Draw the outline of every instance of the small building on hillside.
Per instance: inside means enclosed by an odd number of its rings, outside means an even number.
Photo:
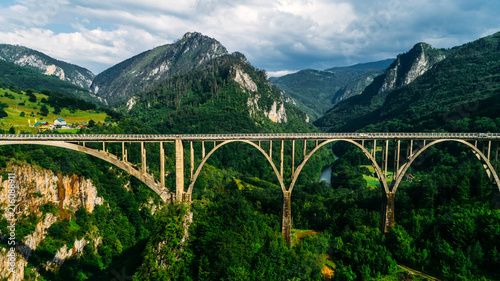
[[[49,123],[46,121],[42,121],[44,122],[36,122],[34,125],[34,127],[42,131],[48,130],[50,127]]]
[[[61,125],[59,126],[67,125],[66,121],[62,118],[56,118],[54,121],[54,125]]]
[[[89,127],[88,126],[87,122],[83,121],[85,122],[81,122],[78,127],[80,129],[85,128]]]

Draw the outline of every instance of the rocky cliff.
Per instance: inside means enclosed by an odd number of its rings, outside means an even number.
[[[417,43],[409,52],[399,55],[396,59],[385,72],[384,79],[378,91],[379,94],[397,89],[407,85],[423,74],[436,64],[446,58],[446,52],[443,50],[438,50],[426,43]]]
[[[21,46],[16,45],[0,44],[0,59],[23,67],[27,67],[35,70],[43,74],[56,77],[62,80],[67,81],[82,88],[89,89],[95,75],[87,69],[52,58],[40,52]]]
[[[103,199],[97,195],[96,188],[89,179],[77,176],[55,175],[52,171],[43,169],[39,167],[26,164],[18,164],[7,167],[7,170],[14,173],[17,181],[16,186],[17,195],[15,213],[17,219],[35,215],[38,221],[33,232],[23,237],[16,237],[16,241],[23,241],[16,246],[16,273],[13,277],[8,270],[8,263],[7,250],[3,248],[0,253],[0,279],[5,278],[12,280],[21,280],[24,275],[24,269],[27,264],[27,259],[45,237],[50,226],[57,221],[66,218],[79,208],[84,207],[88,212],[92,212],[95,206],[103,203]],[[58,251],[55,257],[47,263],[47,268],[56,268],[62,264],[64,260],[81,251],[87,243],[86,239],[76,240],[69,250],[67,245]],[[8,205],[7,199],[8,191],[8,180],[3,180],[0,191],[0,208],[6,209]],[[46,203],[53,203],[60,209],[56,216],[49,212],[43,213],[40,208]],[[3,218],[8,218],[6,211]]]
[[[346,99],[340,99],[338,103],[323,116],[314,122],[315,125],[326,131],[354,131],[372,122],[377,121],[384,112],[383,106],[388,96],[397,90],[412,84],[415,80],[423,75],[431,69],[437,64],[445,59],[452,51],[443,49],[436,49],[430,45],[425,43],[417,43],[412,49],[405,53],[398,55],[396,60],[388,67],[384,74],[376,77],[368,77],[372,82],[365,88],[361,94],[354,95]]]

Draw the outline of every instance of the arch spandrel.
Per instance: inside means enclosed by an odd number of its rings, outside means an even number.
[[[353,140],[347,139],[332,139],[321,142],[308,153],[306,155],[304,159],[301,163],[297,168],[292,176],[292,180],[290,186],[288,190],[290,192],[292,191],[296,181],[302,169],[308,161],[313,154],[322,147],[330,143],[340,141],[344,141],[353,144],[362,150],[366,157],[371,161],[375,171],[376,172],[385,193],[386,194],[390,193],[389,190],[386,179],[382,171],[375,158],[370,154],[366,148],[357,142]]]
[[[114,165],[135,177],[149,187],[158,194],[163,201],[168,201],[172,199],[172,192],[166,188],[161,186],[151,175],[142,173],[133,167],[130,163],[122,161],[112,154],[94,149],[67,142],[57,141],[42,141],[44,142],[36,141],[1,141],[0,145],[19,145],[25,144],[40,145],[64,148],[67,149],[84,153],[98,158]]]
[[[456,139],[442,139],[440,140],[436,140],[429,143],[424,146],[413,154],[407,162],[403,164],[398,172],[398,177],[392,182],[391,186],[391,190],[394,194],[396,192],[398,187],[406,172],[419,155],[425,151],[429,148],[439,143],[448,142],[456,142],[461,143],[469,147],[472,151],[479,159],[483,161],[487,168],[486,170],[489,170],[500,192],[500,180],[496,172],[488,158],[474,145],[464,140]]]
[[[284,193],[286,190],[283,179],[273,161],[267,152],[258,145],[251,141],[247,140],[228,140],[218,144],[211,150],[206,155],[202,160],[195,172],[192,179],[191,179],[187,193],[191,194],[197,179],[204,165],[208,159],[215,151],[229,143],[237,142],[249,144],[259,150],[268,161],[273,169],[274,172],[278,179],[281,188]]]

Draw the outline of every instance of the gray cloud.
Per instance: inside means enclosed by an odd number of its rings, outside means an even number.
[[[425,41],[438,47],[450,47],[468,42],[500,30],[500,19],[497,14],[500,9],[500,3],[496,1],[437,0],[407,1],[400,0],[374,1],[362,0],[342,1],[320,0],[185,0],[181,1],[133,0],[21,0],[15,1],[11,0],[0,3],[0,40],[6,43],[23,45],[39,50],[57,58],[89,68],[96,73],[129,57],[157,46],[173,42],[189,31],[197,31],[217,39],[231,51],[239,51],[245,54],[252,64],[267,71],[284,73],[306,68],[320,69],[388,58],[408,50],[417,42]]]

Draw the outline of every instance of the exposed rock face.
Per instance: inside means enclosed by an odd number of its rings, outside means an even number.
[[[384,81],[378,92],[378,94],[397,89],[405,86],[409,84],[428,70],[436,63],[445,59],[445,54],[438,54],[435,48],[428,44],[424,43],[418,43],[408,52],[397,57],[397,58],[386,71]]]
[[[274,101],[269,110],[266,110],[259,106],[259,101],[262,97],[261,94],[255,94],[258,92],[258,88],[257,84],[253,81],[251,77],[240,68],[233,68],[232,70],[235,82],[239,84],[242,90],[249,93],[249,97],[247,101],[247,105],[249,109],[249,114],[252,118],[258,116],[258,113],[261,112],[274,123],[286,123],[287,121],[286,112],[284,104],[286,102],[290,102],[286,100],[288,99],[294,102],[291,98],[284,96],[282,92],[280,95],[281,102],[280,100],[279,106],[277,101]]]
[[[54,59],[40,52],[24,47],[4,44],[0,44],[0,59],[16,64],[20,66],[32,68],[43,74],[56,77],[62,80],[67,81],[83,88],[89,89],[95,75],[87,69]]]
[[[243,72],[244,71],[238,68],[233,70],[235,72],[235,76],[234,80],[239,84],[243,90],[246,90],[251,92],[255,92],[259,89],[258,88],[256,84],[247,73]]]
[[[73,247],[69,250],[66,244],[60,249],[57,252],[54,258],[46,264],[46,270],[55,270],[59,269],[62,264],[63,264],[65,260],[71,257],[76,254],[82,254],[84,247],[89,243],[83,238],[75,241]]]
[[[274,101],[269,112],[264,111],[264,115],[270,119],[272,121],[276,123],[286,123],[287,121],[287,119],[284,105],[285,104],[281,103],[279,109],[277,108],[278,106],[276,101]]]
[[[186,33],[182,39],[173,44],[164,45],[142,53],[124,61],[108,69],[96,76],[91,86],[91,91],[111,105],[127,100],[132,96],[150,87],[156,82],[175,75],[183,74],[212,59],[228,54],[227,50],[215,39],[196,33]]]
[[[90,179],[86,179],[75,175],[70,176],[56,175],[51,170],[46,170],[36,166],[29,165],[11,166],[16,176],[18,184],[18,203],[17,210],[18,214],[28,214],[32,212],[42,213],[38,210],[44,203],[53,202],[59,205],[61,209],[77,210],[81,206],[85,207],[88,212],[92,212],[95,206],[103,204],[103,199],[97,196],[97,191]],[[3,188],[0,192],[0,204],[6,204],[6,198],[8,182],[3,180],[2,184]],[[38,196],[33,196],[34,192]]]
[[[284,102],[280,102],[278,107],[278,102],[274,101],[269,111],[267,111],[259,106],[259,101],[262,95],[258,94],[253,95],[248,98],[247,105],[249,109],[249,115],[254,118],[259,116],[260,111],[265,117],[269,118],[272,122],[277,123],[286,123],[287,121],[286,112]]]
[[[17,205],[15,212],[18,218],[24,215],[34,214],[38,217],[44,217],[37,224],[34,232],[24,237],[16,237],[17,241],[21,240],[24,243],[16,245],[16,274],[13,275],[7,271],[8,265],[7,251],[0,252],[0,278],[11,278],[8,280],[21,280],[24,275],[24,268],[32,251],[34,251],[47,234],[47,229],[54,223],[60,219],[69,215],[67,210],[71,210],[75,211],[82,206],[89,212],[93,211],[96,205],[103,205],[103,199],[97,196],[97,190],[90,180],[75,175],[71,176],[55,175],[52,171],[43,169],[39,167],[25,164],[8,167],[8,170],[13,172],[16,176]],[[76,253],[80,253],[83,248],[87,243],[83,238],[82,240],[76,241],[74,246],[69,250],[63,248],[58,251],[58,254],[49,265],[54,267],[58,267],[63,263],[65,259]],[[59,217],[55,216],[51,213],[43,214],[40,210],[41,206],[50,202],[57,204],[60,212]],[[0,198],[0,208],[4,209],[7,205],[8,181],[6,180],[1,183]],[[7,218],[7,212],[5,212],[3,217]]]

